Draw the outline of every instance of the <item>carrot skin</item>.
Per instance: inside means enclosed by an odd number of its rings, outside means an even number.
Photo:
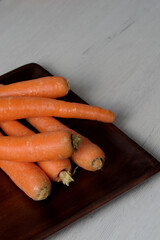
[[[56,132],[41,133],[30,136],[17,137],[9,136],[0,136],[0,159],[4,160],[13,161],[33,162],[42,161],[49,161],[55,159],[62,159],[70,157],[73,153],[74,150],[71,139],[71,135],[69,132],[65,131],[54,131]]]
[[[3,97],[1,98],[0,99],[0,121],[4,121],[13,120],[32,117],[37,117],[52,116],[66,118],[75,118],[84,119],[95,120],[103,122],[113,122],[115,118],[115,115],[110,110],[106,110],[99,107],[96,107],[84,104],[67,102],[59,100],[47,98],[33,97]]]
[[[35,164],[34,163],[14,162],[10,161],[0,160],[0,167],[11,179],[22,191],[26,193],[26,195],[33,199],[37,201],[46,199],[50,194],[51,192],[52,186],[50,181],[46,174]]]
[[[0,97],[20,96],[30,96],[41,97],[58,98],[64,96],[68,93],[69,89],[69,85],[66,79],[62,77],[54,76],[47,76],[49,77],[44,77],[42,78],[24,81],[14,83],[6,85],[1,85],[0,92]]]
[[[33,199],[34,200],[43,200],[47,198],[50,194],[52,189],[52,186],[50,181],[46,174],[35,164],[33,163],[14,162],[10,161],[0,160],[0,167],[12,180],[22,191],[26,193],[26,195]],[[1,132],[0,136],[2,136]]]
[[[98,146],[85,137],[79,134],[81,138],[81,143],[79,146],[78,150],[74,152],[71,158],[77,165],[85,169],[90,171],[94,171],[98,170],[102,168],[106,158],[104,153],[102,149]],[[64,125],[60,122],[54,118],[50,117],[40,117],[38,118],[28,118],[27,121],[39,131],[42,132],[46,132],[62,130],[70,131],[73,134],[78,134],[78,133]]]
[[[65,171],[70,172],[72,168],[71,163],[69,159],[60,159],[62,160],[45,161],[38,162],[39,167],[44,171],[51,180],[56,182],[60,182],[61,180],[59,176],[60,173],[65,170]]]
[[[52,161],[45,161],[37,162],[38,166],[44,171],[51,180],[57,182],[61,181],[60,177],[59,176],[60,172],[64,170],[68,172],[71,172],[72,168],[71,163],[69,159],[65,159],[57,160],[56,159]],[[5,133],[10,136],[29,136],[35,134],[32,130],[31,130],[17,121],[6,121],[0,123],[0,126]]]
[[[20,136],[18,137],[26,136],[30,136],[35,134],[35,132],[34,132],[25,126],[23,125],[19,122],[15,120],[11,121],[2,121],[0,122],[0,126],[4,133],[9,136]]]

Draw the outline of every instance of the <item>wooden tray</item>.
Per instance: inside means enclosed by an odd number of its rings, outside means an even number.
[[[53,193],[48,199],[40,202],[36,202],[27,197],[23,192],[14,185],[7,175],[0,170],[0,239],[7,240],[20,240],[43,239],[59,230],[95,209],[103,205],[123,193],[137,185],[156,173],[160,170],[160,163],[112,124],[106,124],[94,121],[70,119],[67,120],[61,119],[61,121],[98,144],[105,152],[108,159],[104,167],[103,171],[99,171],[94,173],[79,169],[75,176],[75,182],[68,187],[55,183],[53,185]],[[15,82],[47,76],[51,74],[39,65],[31,63],[10,72],[0,77],[0,83],[7,84]],[[85,102],[71,91],[65,99],[68,101]]]

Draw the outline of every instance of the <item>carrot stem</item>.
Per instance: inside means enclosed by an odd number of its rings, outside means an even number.
[[[47,186],[42,189],[41,190],[37,199],[39,202],[39,200],[43,200],[47,198],[50,194],[51,192],[51,188]]]
[[[59,178],[62,182],[64,185],[69,186],[70,182],[74,181],[72,177],[71,178],[71,173],[68,171],[61,171],[59,174]]]
[[[93,168],[97,170],[102,169],[102,168],[104,164],[104,160],[102,158],[99,157],[95,158],[92,162],[92,164]]]
[[[71,140],[73,147],[75,151],[77,150],[81,142],[81,137],[77,135],[71,134]]]

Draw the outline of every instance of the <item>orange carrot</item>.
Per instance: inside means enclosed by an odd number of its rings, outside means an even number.
[[[16,137],[10,136],[0,136],[0,159],[4,160],[13,161],[33,162],[42,161],[47,161],[55,159],[62,159],[70,157],[73,153],[74,149],[78,148],[78,146],[80,142],[80,137],[75,135],[71,135],[69,132],[65,131],[54,131],[56,132],[45,133],[41,133],[29,136]]]
[[[48,176],[52,181],[60,182],[61,180],[64,184],[68,185],[73,180],[71,177],[71,163],[69,159],[60,159],[62,160],[46,161],[42,161],[37,163],[40,167]],[[17,121],[6,121],[0,123],[0,126],[4,132],[8,135],[13,136],[27,136],[35,134],[34,132]]]
[[[66,79],[62,77],[54,76],[47,76],[49,77],[45,77],[37,79],[19,82],[14,83],[6,85],[1,85],[0,92],[0,97],[19,96],[32,96],[43,97],[58,98],[64,96],[68,93],[70,87]]]
[[[91,171],[95,171],[101,169],[104,163],[105,159],[105,155],[101,148],[95,144],[93,143],[88,139],[79,134],[81,138],[81,143],[77,151],[72,155],[71,159],[79,166],[87,170]],[[64,125],[57,120],[51,117],[41,117],[37,118],[29,118],[26,120],[40,132],[63,130],[67,130],[71,132],[73,134],[78,134],[73,130]]]
[[[50,195],[51,191],[51,184],[49,179],[47,176],[37,165],[33,163],[23,162],[14,162],[10,161],[0,160],[0,167],[12,180],[17,186],[31,198],[34,200],[43,200],[47,198]]]
[[[51,183],[49,179],[46,175],[36,164],[32,163],[14,162],[2,160],[0,160],[0,167],[12,180],[17,186],[31,198],[34,200],[43,200],[47,198],[50,195],[52,186],[51,187]],[[0,135],[2,135],[1,132]]]
[[[67,118],[76,118],[85,119],[96,120],[104,122],[113,122],[115,117],[114,113],[108,110],[103,109],[99,107],[95,107],[84,104],[67,102],[48,98],[30,97],[4,97],[0,98],[0,121],[14,120],[23,118],[34,117],[38,117],[51,116]]]
[[[36,134],[31,130],[25,126],[23,125],[19,122],[15,120],[12,121],[8,121],[0,122],[0,126],[4,133],[9,136],[20,136],[18,137],[24,136],[28,136]]]
[[[66,159],[57,160],[49,161],[44,161],[38,162],[39,167],[46,173],[51,180],[56,182],[60,182],[62,181],[64,185],[65,185],[69,186],[70,182],[74,181],[72,177],[71,176],[71,169],[72,169],[70,160],[68,158]]]

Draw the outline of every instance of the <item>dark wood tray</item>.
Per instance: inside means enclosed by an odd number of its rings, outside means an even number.
[[[60,183],[53,183],[53,192],[48,199],[40,202],[36,202],[27,197],[22,191],[15,186],[5,173],[0,170],[0,239],[7,240],[20,240],[43,239],[59,230],[95,209],[101,206],[142,182],[160,170],[160,163],[112,124],[106,124],[94,121],[70,119],[59,119],[64,123],[90,139],[101,147],[105,152],[108,160],[105,164],[103,171],[94,172],[88,172],[79,168],[75,176],[75,182],[68,187],[64,186]],[[10,72],[0,77],[0,83],[6,84],[46,76],[51,74],[39,65],[31,63]],[[69,101],[85,102],[71,91],[65,99]]]

